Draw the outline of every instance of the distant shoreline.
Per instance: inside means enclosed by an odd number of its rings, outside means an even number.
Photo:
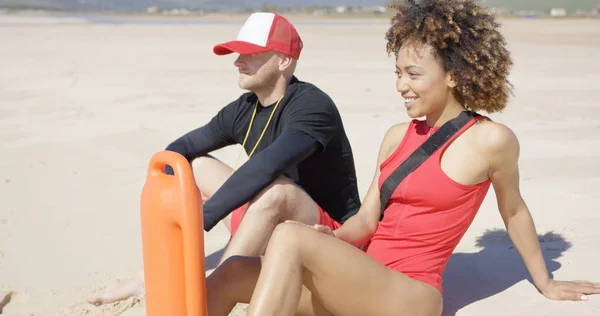
[[[31,18],[40,17],[40,18],[69,19],[95,24],[145,24],[184,25],[221,24],[236,24],[243,23],[249,13],[237,12],[225,13],[221,12],[215,13],[181,15],[170,15],[154,13],[133,12],[73,11],[31,10],[8,10],[0,8],[0,15],[19,16]],[[284,15],[295,23],[308,24],[388,24],[393,13],[371,14],[335,14],[317,15],[299,12],[289,12]],[[599,19],[600,16],[571,16],[561,17],[539,16],[532,17],[510,16],[499,16],[499,20],[549,19],[554,20],[574,20]]]
[[[103,12],[91,13],[92,12],[80,13],[73,12],[67,13],[59,13],[21,12],[17,14],[3,14],[0,10],[0,25],[13,24],[96,24],[119,25],[241,25],[248,16],[244,14],[217,14],[190,16],[171,16],[135,14],[108,14]],[[294,24],[299,25],[385,25],[389,24],[390,19],[386,17],[374,18],[334,17],[324,16],[314,17],[310,15],[286,15]]]

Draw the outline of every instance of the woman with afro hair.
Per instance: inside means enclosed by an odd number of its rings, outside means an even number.
[[[397,89],[405,101],[406,110],[412,121],[391,126],[380,145],[375,174],[360,211],[334,232],[323,226],[309,226],[292,222],[280,224],[272,235],[264,257],[233,257],[228,259],[207,278],[208,315],[227,315],[237,302],[249,302],[248,315],[336,315],[340,316],[369,315],[441,315],[443,302],[442,274],[452,253],[474,218],[491,185],[495,191],[498,208],[508,233],[522,258],[538,290],[547,298],[559,300],[585,300],[587,294],[600,294],[600,284],[583,281],[557,281],[550,278],[544,261],[531,215],[520,194],[518,166],[519,142],[510,129],[479,114],[469,116],[468,121],[430,157],[399,183],[382,211],[380,196],[381,185],[404,160],[444,124],[464,113],[497,112],[505,107],[512,88],[507,79],[512,62],[503,37],[498,30],[499,25],[485,7],[471,0],[422,0],[393,6],[397,11],[386,34],[387,53],[396,57]]]

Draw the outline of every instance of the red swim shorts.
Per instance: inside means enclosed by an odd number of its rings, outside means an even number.
[[[245,213],[247,209],[249,204],[247,203],[232,212],[231,221],[231,232],[230,236],[233,237],[238,228]],[[324,211],[321,207],[317,205],[320,216],[319,220],[319,224],[330,227],[332,231],[338,228],[343,224],[341,224],[330,217],[328,213]]]

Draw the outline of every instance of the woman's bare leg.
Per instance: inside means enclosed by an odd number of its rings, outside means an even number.
[[[251,298],[247,316],[294,315],[301,297],[303,283],[322,304],[324,308],[339,316],[352,315],[421,315],[425,316],[441,314],[442,304],[442,297],[438,290],[431,286],[414,280],[405,275],[387,268],[358,249],[345,242],[301,224],[283,223],[278,226],[269,243],[259,278]]]
[[[206,285],[208,316],[227,316],[238,302],[243,303],[249,302],[261,269],[261,257],[252,257],[232,256],[227,259],[213,271],[207,278]]]
[[[237,303],[249,303],[261,271],[263,257],[252,257],[234,256],[225,260],[211,275],[207,277],[207,294],[208,316],[224,316],[228,315]],[[296,316],[334,316],[325,309],[317,298],[313,296],[307,288],[303,287],[299,306],[296,312]]]

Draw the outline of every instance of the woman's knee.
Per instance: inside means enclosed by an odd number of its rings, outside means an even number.
[[[300,228],[302,228],[299,224],[283,222],[277,225],[272,235],[269,243],[271,248],[276,247],[288,250],[291,249],[300,249],[301,245],[301,236]]]

